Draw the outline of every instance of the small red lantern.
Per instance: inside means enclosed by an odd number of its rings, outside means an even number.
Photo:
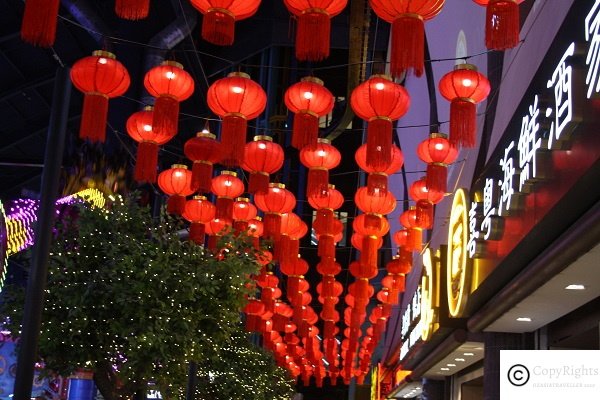
[[[294,195],[286,189],[284,184],[276,183],[270,183],[267,191],[256,193],[254,200],[257,207],[265,213],[264,222],[264,234],[269,237],[275,239],[279,238],[281,225],[281,214],[291,212],[296,204],[296,199]]]
[[[258,210],[255,205],[251,203],[249,198],[242,197],[238,197],[233,204],[233,212],[234,228],[236,232],[247,232],[248,228],[248,221],[256,218]]]
[[[184,71],[182,64],[172,61],[165,61],[160,65],[154,67],[147,72],[144,79],[144,85],[147,91],[155,98],[153,126],[154,130],[163,134],[176,135],[178,128],[178,118],[180,102],[189,98],[192,94],[194,90],[194,81],[190,74]]]
[[[336,190],[334,185],[328,185],[327,190],[319,193],[314,193],[308,196],[308,200],[311,207],[318,211],[313,226],[317,227],[322,234],[328,234],[333,235],[334,225],[334,217],[335,219],[334,211],[338,209],[343,205],[344,201],[343,195],[337,190]]]
[[[380,165],[389,165],[392,160],[392,121],[399,119],[408,111],[410,104],[410,98],[405,88],[393,82],[389,77],[382,75],[374,75],[354,89],[351,96],[351,107],[358,116],[368,122],[366,162],[368,166],[373,167]]]
[[[212,179],[212,192],[217,196],[216,203],[216,218],[223,219],[229,221],[233,220],[233,208],[234,198],[240,196],[244,191],[244,185],[242,180],[237,177],[237,173],[230,171],[221,171],[221,174]]]
[[[273,141],[271,137],[259,135],[254,137],[253,142],[246,143],[242,168],[251,174],[248,183],[248,193],[255,193],[259,191],[264,191],[268,189],[269,179],[269,175],[276,172],[282,167],[284,160],[284,152],[281,146]]]
[[[429,229],[433,228],[434,214],[433,206],[443,200],[444,196],[444,192],[435,191],[428,188],[427,185],[426,177],[422,177],[411,184],[409,191],[410,196],[416,203],[416,220],[423,229]]]
[[[227,234],[230,230],[231,226],[229,221],[224,220],[216,218],[208,222],[205,226],[205,232],[209,235],[208,242],[208,248],[213,251],[217,250],[217,243],[219,239],[222,235]]]
[[[202,25],[201,35],[204,40],[216,45],[232,45],[234,41],[235,27],[235,22],[241,20],[248,18],[255,14],[258,9],[261,2],[260,0],[190,0],[192,5],[204,15]]]
[[[194,196],[193,199],[187,201],[182,216],[191,223],[189,233],[189,239],[199,245],[204,244],[205,225],[215,218],[216,207],[204,196]]]
[[[372,214],[367,216],[367,214],[360,214],[353,220],[353,228],[355,232],[363,235],[363,242],[361,250],[361,262],[364,264],[377,264],[377,253],[379,238],[380,238],[389,232],[389,223],[386,218],[379,215]]]
[[[307,224],[303,222],[299,216],[292,212],[282,214],[280,231],[281,235],[280,238],[275,245],[277,257],[280,261],[280,265],[287,264],[293,264],[298,260],[299,248],[299,240],[307,234],[308,230]]]
[[[448,165],[454,162],[458,155],[458,148],[449,142],[446,135],[441,133],[431,133],[429,138],[420,143],[417,148],[417,153],[420,159],[427,164],[427,187],[431,190],[444,193],[447,193],[447,169]]]
[[[410,273],[412,268],[413,262],[413,256],[411,252],[400,247],[399,252],[400,254],[393,257],[386,265],[386,269],[389,274],[406,274]]]
[[[158,184],[161,190],[166,194],[170,196],[168,200],[167,208],[167,212],[178,215],[181,215],[184,210],[186,202],[185,197],[190,195],[194,192],[191,186],[191,177],[192,173],[187,168],[187,166],[180,164],[174,164],[171,168],[160,173],[158,177]]]
[[[306,192],[307,196],[318,195],[328,190],[329,180],[329,170],[338,166],[341,160],[341,154],[331,143],[328,139],[318,138],[316,146],[306,146],[301,149],[300,154],[300,160],[303,165],[309,169],[307,181],[307,187]]]
[[[476,104],[486,99],[490,91],[490,84],[487,78],[483,74],[479,73],[474,65],[470,64],[462,64],[455,66],[454,70],[441,77],[439,84],[439,90],[443,97],[451,101],[450,112],[450,143],[456,146],[463,146],[469,148],[475,147],[476,142],[476,134],[477,130],[476,115]]]
[[[291,86],[286,90],[284,99],[287,107],[294,115],[291,144],[295,148],[300,149],[308,145],[316,145],[319,131],[319,118],[326,115],[332,111],[334,104],[334,100],[333,96],[329,90],[323,86],[323,81],[314,77],[305,77],[299,82]]]
[[[409,209],[402,213],[399,219],[401,224],[406,228],[407,232],[406,243],[405,245],[408,250],[415,251],[421,251],[422,247],[422,232],[423,226],[425,221],[418,220],[417,217],[416,207],[412,205]]]
[[[149,13],[150,4],[150,0],[115,0],[115,11],[117,15],[121,18],[129,20],[138,20],[143,19],[147,17]]]
[[[435,17],[442,10],[445,0],[370,0],[371,7],[380,18],[392,24],[391,55],[390,71],[392,76],[396,78],[401,76],[405,72],[413,70],[416,76],[421,76],[424,70],[424,22]]]
[[[79,137],[83,139],[88,139],[93,142],[104,142],[106,133],[106,124],[108,112],[108,99],[124,95],[130,84],[130,77],[125,67],[118,61],[113,53],[97,50],[92,55],[79,60],[73,65],[70,73],[72,82],[77,89],[84,93],[84,98]]]
[[[397,172],[402,166],[404,162],[404,158],[401,149],[392,144],[392,148],[391,163],[386,163],[374,164],[370,166],[367,163],[367,144],[364,144],[359,147],[355,153],[355,160],[361,169],[368,173],[367,186],[369,194],[381,195],[385,195],[388,189],[388,176]],[[376,157],[376,159],[380,159],[382,157]],[[380,148],[375,150],[380,151]]]
[[[503,50],[515,47],[519,42],[520,19],[519,4],[525,0],[474,0],[475,3],[486,7],[486,22],[485,41],[486,47],[490,50]]]
[[[331,31],[331,18],[341,13],[347,4],[348,0],[284,0],[284,3],[290,12],[298,18],[298,23],[296,35],[296,59],[303,61],[321,61],[329,56]]]
[[[365,223],[370,224],[371,222],[369,216],[372,215],[386,215],[391,213],[396,208],[396,199],[392,193],[393,192],[388,191],[383,195],[373,195],[368,193],[367,187],[359,187],[355,194],[354,200],[357,206],[362,212],[366,213]],[[377,218],[377,223],[379,223],[379,218]]]
[[[213,112],[222,118],[221,137],[224,155],[222,163],[228,166],[238,166],[242,164],[244,156],[244,147],[246,140],[247,120],[253,119],[263,112],[266,106],[266,93],[259,84],[251,80],[249,75],[241,72],[230,73],[226,78],[219,79],[209,87],[207,98],[208,105]]]
[[[192,188],[200,192],[206,193],[211,191],[213,169],[213,165],[219,162],[222,153],[221,148],[221,143],[216,140],[216,135],[204,131],[196,133],[196,136],[185,142],[184,149],[184,153],[189,160],[193,161],[192,174]]]
[[[44,47],[49,47],[53,45],[55,41],[57,23],[60,1],[58,0],[26,0],[25,7],[20,34],[22,40],[33,45]]]

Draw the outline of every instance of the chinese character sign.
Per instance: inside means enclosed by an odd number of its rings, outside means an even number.
[[[539,114],[538,97],[536,94],[533,104],[529,106],[529,113],[523,117],[518,144],[520,176],[519,179],[519,191],[523,191],[525,184],[529,181],[536,178],[537,174],[536,153],[541,146],[541,138],[538,137],[539,125],[538,118]]]
[[[589,44],[589,49],[586,56],[586,64],[588,67],[588,71],[586,76],[587,94],[587,99],[591,98],[594,93],[600,92],[600,78],[599,74],[600,58],[600,0],[596,0],[592,8],[585,19],[585,39]]]
[[[558,144],[566,129],[573,120],[573,100],[572,77],[573,71],[571,66],[566,62],[568,57],[573,56],[576,44],[572,43],[562,57],[557,67],[554,71],[551,78],[547,83],[547,88],[554,88],[554,108],[548,107],[546,110],[546,117],[553,117],[552,119],[548,141],[548,149],[557,149],[561,147]]]

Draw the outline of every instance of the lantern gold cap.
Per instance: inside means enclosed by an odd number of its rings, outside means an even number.
[[[165,61],[164,61],[160,64],[163,66],[171,66],[176,67],[180,69],[184,69],[183,65],[180,63],[175,61],[169,60]]]
[[[264,135],[256,135],[258,136],[254,136],[253,141],[267,141],[272,142],[273,140],[274,139],[270,136]]]
[[[146,105],[148,106],[144,106],[143,111],[153,111],[154,107],[150,105]]]
[[[316,77],[310,76],[305,77],[301,78],[301,82],[309,82],[317,84],[321,86],[324,86],[324,81]]]
[[[186,170],[188,169],[187,165],[181,164],[174,164],[170,167],[173,169],[186,169]]]
[[[194,197],[193,195],[193,200],[199,200],[206,201],[207,199],[207,197],[202,195],[195,195]]]
[[[258,216],[257,216],[254,218],[252,219],[260,222],[262,222],[262,217]]]
[[[243,78],[250,79],[250,75],[246,73],[242,72],[232,72],[228,74],[227,77],[239,77]]]
[[[433,139],[438,138],[447,139],[448,137],[448,135],[443,133],[435,132],[434,133],[430,133],[430,138]]]
[[[233,171],[226,170],[222,170],[224,171],[221,171],[221,175],[231,175],[229,176],[237,177],[237,173]]]
[[[95,50],[97,51],[93,51],[92,56],[99,57],[103,57],[111,59],[116,59],[116,55],[110,52],[102,50]]]
[[[331,140],[330,140],[326,138],[318,138],[317,141],[317,143],[330,144],[331,144]]]
[[[216,139],[216,135],[209,132],[197,132],[195,137],[202,138]]]
[[[416,210],[416,206],[412,205],[410,207],[409,205],[409,210]]]
[[[328,184],[328,189],[335,189],[335,185],[333,184]]]
[[[454,70],[468,70],[477,71],[477,67],[475,65],[467,63],[461,63],[463,64],[459,64],[455,65]]]
[[[276,188],[285,189],[285,184],[279,183],[269,183],[269,188]]]
[[[249,198],[243,197],[239,197],[234,200],[237,202],[243,202],[247,203],[251,200]]]

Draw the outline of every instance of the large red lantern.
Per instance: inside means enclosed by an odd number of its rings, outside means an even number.
[[[113,53],[97,50],[92,55],[79,60],[73,65],[70,73],[72,82],[77,89],[84,93],[84,100],[80,128],[80,138],[89,140],[93,142],[104,142],[106,133],[106,124],[108,112],[108,99],[124,95],[130,84],[130,77],[125,67],[118,61]]]
[[[323,86],[323,81],[314,77],[305,77],[299,82],[291,86],[286,90],[284,99],[287,107],[294,115],[291,144],[295,148],[300,149],[308,145],[316,145],[319,131],[319,118],[331,112],[334,105],[334,100],[333,96],[329,90]]]
[[[270,183],[267,191],[256,193],[254,200],[257,207],[265,213],[264,222],[264,235],[275,239],[279,238],[281,225],[281,214],[291,212],[296,204],[296,199],[294,195],[286,189],[284,184],[276,183]]]
[[[393,77],[399,77],[405,72],[413,70],[416,76],[421,76],[424,70],[424,22],[434,17],[442,10],[445,0],[369,0],[372,8],[378,16],[392,25],[391,52],[390,72]]]
[[[190,74],[184,71],[182,64],[172,61],[165,61],[160,65],[154,67],[147,72],[144,79],[144,85],[146,89],[152,96],[156,98],[154,105],[154,110],[153,129],[163,134],[167,134],[176,135],[178,128],[178,118],[180,102],[186,100],[193,94],[194,88],[194,81]]]
[[[158,177],[158,184],[160,188],[165,194],[169,195],[167,206],[167,212],[178,215],[183,213],[186,202],[185,197],[190,195],[194,192],[191,186],[191,177],[192,173],[187,168],[187,166],[180,164],[174,164],[171,168],[160,173]]]
[[[472,0],[476,3],[486,7],[486,20],[485,43],[487,48],[491,50],[503,50],[515,47],[519,42],[520,19],[519,4],[525,0]]]
[[[422,177],[411,184],[409,191],[410,196],[416,203],[416,222],[424,229],[431,229],[433,226],[433,220],[434,214],[433,209],[433,205],[438,203],[443,200],[444,194],[446,193],[430,189],[427,185],[427,177]]]
[[[198,132],[196,136],[185,142],[184,149],[184,153],[189,160],[193,161],[192,174],[192,188],[200,192],[206,193],[211,191],[213,169],[213,165],[219,161],[222,154],[221,143],[216,140],[216,136],[208,132]]]
[[[223,156],[222,163],[229,166],[238,166],[242,164],[244,156],[244,147],[246,140],[247,120],[253,119],[263,112],[266,106],[266,93],[259,84],[251,80],[249,75],[241,72],[232,72],[227,77],[218,80],[209,87],[207,98],[208,105],[213,112],[222,118],[221,139],[223,146]]]
[[[470,64],[461,64],[454,67],[454,70],[443,76],[439,83],[439,90],[443,97],[451,101],[450,110],[450,141],[453,145],[471,148],[475,146],[476,142],[477,123],[476,122],[476,104],[484,100],[488,95],[490,91],[490,84],[487,78],[483,74],[479,73],[474,65]]]
[[[284,160],[284,152],[282,147],[278,144],[273,142],[272,137],[259,135],[254,137],[252,142],[246,143],[242,168],[251,174],[248,183],[248,193],[254,193],[267,190],[270,176],[269,175],[277,171],[282,167]]]
[[[404,158],[402,152],[399,147],[392,145],[391,163],[376,163],[371,166],[367,164],[367,144],[364,144],[359,147],[355,153],[355,160],[361,169],[368,173],[367,186],[369,194],[376,194],[385,195],[388,189],[388,176],[397,172],[402,166],[404,162]],[[375,157],[378,159],[382,157]],[[378,152],[380,149],[376,149]]]
[[[307,187],[306,192],[307,196],[318,195],[328,190],[329,180],[329,170],[338,166],[341,160],[341,154],[331,143],[328,139],[319,138],[316,145],[303,147],[300,152],[300,160],[303,165],[309,169],[307,181]]]
[[[421,142],[417,148],[417,153],[420,159],[427,164],[427,171],[426,175],[427,183],[427,187],[431,190],[444,193],[447,192],[447,169],[448,165],[454,162],[458,155],[458,148],[449,142],[446,135],[441,133],[431,133],[428,139]]]
[[[374,75],[354,89],[351,96],[351,107],[358,116],[368,122],[367,135],[367,147],[366,162],[368,166],[387,165],[391,163],[392,157],[392,121],[399,119],[407,112],[410,105],[410,98],[405,88],[393,82],[389,77],[381,75]]]
[[[354,200],[357,206],[362,212],[366,213],[365,223],[370,224],[371,222],[369,217],[373,215],[386,215],[392,212],[396,206],[396,199],[390,190],[383,195],[377,195],[369,194],[367,187],[359,187],[355,194]],[[379,223],[379,218],[377,218],[377,223]]]
[[[215,218],[216,207],[204,196],[194,196],[193,199],[187,201],[182,215],[186,220],[190,222],[189,239],[199,245],[204,244],[205,225]]]
[[[347,4],[348,0],[284,0],[284,3],[290,12],[296,16],[298,20],[296,36],[296,59],[303,61],[320,61],[328,57],[330,48],[331,24],[330,19],[343,11]]]
[[[138,20],[143,19],[147,17],[149,13],[150,4],[150,0],[115,0],[115,13],[121,18],[129,20]]]
[[[23,41],[37,46],[46,47],[52,46],[55,41],[58,15],[60,0],[29,0],[25,2],[25,7],[20,34]]]
[[[235,22],[241,20],[248,18],[255,14],[258,9],[261,2],[260,0],[190,0],[192,5],[204,15],[202,23],[201,35],[203,39],[216,45],[232,45],[234,41],[235,26]]]
[[[242,180],[237,177],[237,173],[232,171],[221,171],[221,174],[212,179],[212,192],[217,196],[216,203],[216,218],[223,219],[229,221],[233,220],[233,210],[234,198],[240,196],[244,191],[244,185]]]

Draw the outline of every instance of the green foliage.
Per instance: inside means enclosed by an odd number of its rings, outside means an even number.
[[[61,226],[50,257],[49,272],[39,351],[47,369],[66,375],[84,366],[94,370],[97,385],[107,399],[126,397],[145,387],[148,381],[154,381],[166,397],[181,398],[186,382],[188,361],[194,360],[211,365],[221,365],[221,357],[239,328],[240,311],[248,293],[248,277],[259,269],[254,251],[247,251],[250,247],[243,238],[225,237],[227,244],[217,258],[201,247],[180,240],[176,233],[181,228],[177,220],[165,217],[158,221],[152,219],[147,210],[140,207],[132,200],[114,203],[109,210],[81,208],[75,217]],[[13,332],[19,332],[17,324],[21,319],[22,308],[18,295],[6,298],[2,315],[9,316],[8,328]]]

